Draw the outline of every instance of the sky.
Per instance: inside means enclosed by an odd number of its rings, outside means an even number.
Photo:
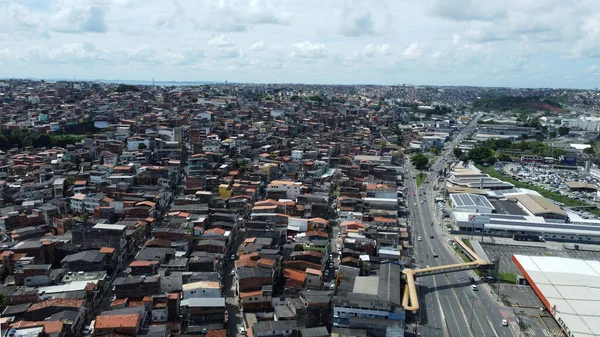
[[[270,83],[456,85],[525,87],[597,88],[600,77],[600,0],[394,0],[388,1],[314,0],[60,0],[0,0],[0,78],[72,78],[94,80],[220,81]]]

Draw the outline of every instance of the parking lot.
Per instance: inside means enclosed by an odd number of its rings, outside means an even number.
[[[527,286],[520,285],[506,284],[499,284],[501,297],[506,304],[523,308],[536,308],[538,309],[544,305],[542,303],[531,287]],[[496,284],[493,288],[497,289]]]
[[[596,193],[596,191],[600,185],[600,181],[585,172],[574,170],[557,169],[546,165],[525,165],[516,163],[512,163],[504,166],[503,171],[508,175],[522,181],[577,200],[593,202],[597,204],[600,200]],[[591,184],[588,186],[596,186],[580,190],[571,190],[568,185],[572,183],[582,183]],[[600,217],[581,210],[580,215],[585,219],[600,219]]]
[[[521,273],[513,262],[512,257],[513,254],[536,256],[551,256],[576,258],[590,260],[600,260],[600,251],[578,250],[560,248],[558,250],[556,246],[551,249],[543,247],[526,246],[520,245],[519,246],[494,244],[490,243],[481,243],[482,247],[490,260],[493,261],[499,257],[500,259],[500,265],[499,272],[501,273],[520,274]]]

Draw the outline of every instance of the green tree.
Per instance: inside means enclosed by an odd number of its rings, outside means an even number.
[[[505,153],[500,153],[496,155],[498,156],[497,157],[498,161],[507,162],[513,161],[512,160],[512,158],[508,155]]]
[[[498,160],[493,156],[491,156],[486,158],[485,158],[484,162],[487,164],[492,165]]]
[[[468,151],[468,158],[473,161],[480,163],[486,159],[487,158],[495,156],[493,150],[486,146],[478,146]]]
[[[594,149],[591,147],[587,148],[586,148],[582,151],[585,153],[589,155],[593,155],[594,153]]]
[[[145,144],[146,143],[139,143],[138,148],[138,150],[143,150],[147,148]]]
[[[415,153],[411,158],[411,162],[418,170],[422,170],[428,166],[429,160],[424,154],[420,153]]]
[[[456,147],[453,149],[453,153],[455,157],[455,158],[459,158],[463,155],[463,151],[460,148]]]
[[[553,158],[558,159],[562,156],[563,156],[567,153],[563,149],[555,148],[553,149],[552,150],[551,155]]]
[[[431,153],[435,155],[439,155],[441,151],[442,150],[438,147],[432,147],[430,150]]]
[[[562,126],[557,129],[557,131],[558,135],[563,136],[567,135],[570,131],[570,129],[568,127]]]

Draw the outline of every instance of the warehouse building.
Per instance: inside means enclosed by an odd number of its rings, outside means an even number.
[[[512,259],[546,308],[553,316],[567,336],[600,336],[600,290],[597,286],[600,282],[600,261],[554,257],[514,255]]]

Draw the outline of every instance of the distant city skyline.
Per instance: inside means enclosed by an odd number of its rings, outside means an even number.
[[[447,85],[505,87],[596,88],[600,75],[600,2],[587,0],[495,0],[481,1],[469,0],[327,1],[209,0],[141,1],[129,0],[0,0],[0,78],[14,78],[103,80],[178,82],[302,83],[313,84]]]

